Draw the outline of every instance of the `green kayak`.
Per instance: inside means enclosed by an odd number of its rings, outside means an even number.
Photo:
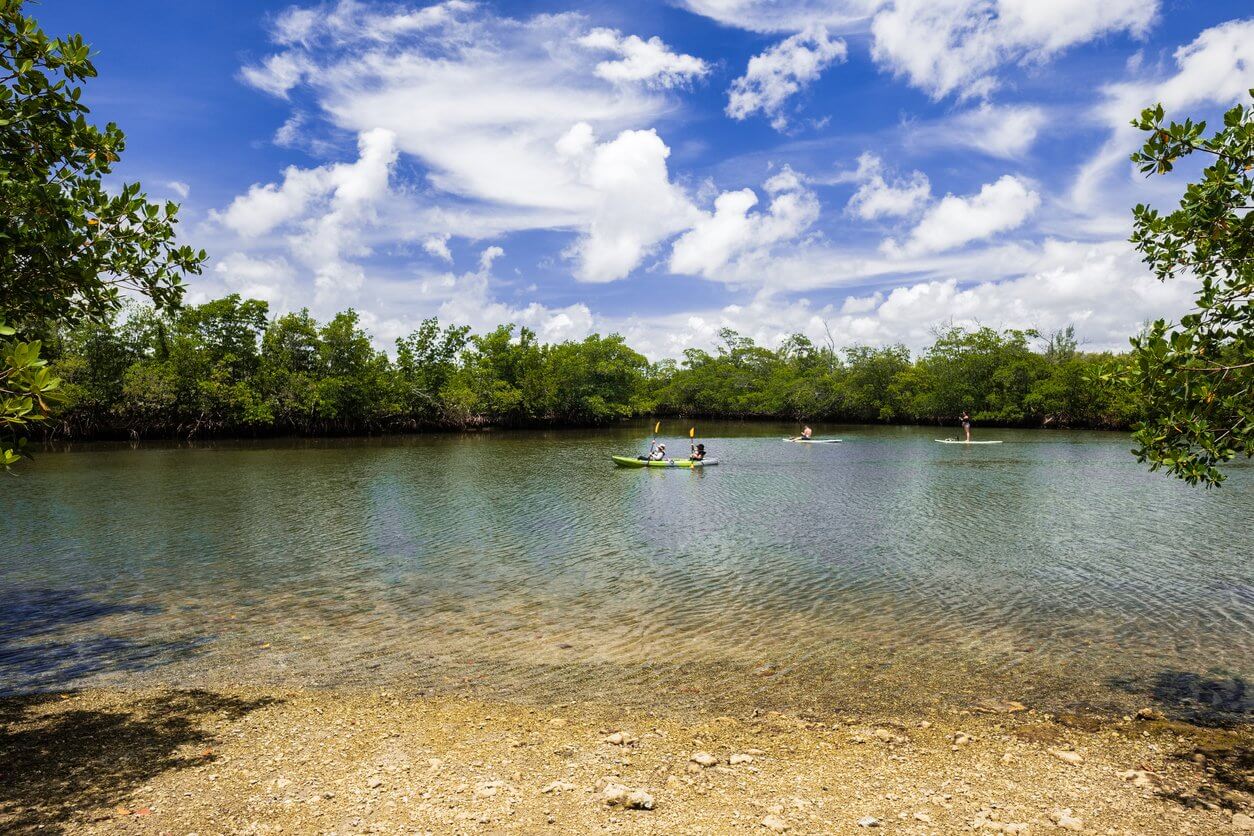
[[[653,467],[664,468],[694,468],[717,465],[717,460],[709,459],[694,462],[686,459],[669,459],[654,461],[649,461],[627,456],[611,456],[612,460],[618,467],[635,468]]]

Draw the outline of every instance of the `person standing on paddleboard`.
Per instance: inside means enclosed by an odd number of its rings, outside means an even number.
[[[965,439],[968,444],[971,440],[971,419],[967,411],[965,409],[960,417],[961,424],[965,434]]]

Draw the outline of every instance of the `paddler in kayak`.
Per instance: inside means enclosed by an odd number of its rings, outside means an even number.
[[[705,461],[706,453],[704,444],[697,444],[691,449],[690,461],[698,462],[699,461]]]
[[[661,461],[666,459],[666,447],[664,443],[656,445],[656,448],[652,449],[649,456],[649,460],[654,461]]]

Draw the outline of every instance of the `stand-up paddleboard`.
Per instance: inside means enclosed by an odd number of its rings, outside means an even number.
[[[719,461],[712,459],[708,459],[700,461],[693,461],[685,459],[669,459],[653,461],[624,456],[611,456],[613,461],[618,467],[633,468],[655,467],[662,468],[696,468],[717,465]]]
[[[1002,444],[1003,440],[988,440],[968,441],[957,439],[936,439],[935,442],[946,444],[958,444],[981,445]]]
[[[841,443],[842,439],[825,439],[813,438],[809,439],[799,438],[792,438],[790,437],[782,439],[787,442],[798,443],[825,444]]]

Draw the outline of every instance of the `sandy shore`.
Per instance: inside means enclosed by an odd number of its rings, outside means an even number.
[[[998,701],[919,717],[760,714],[736,717],[678,717],[583,703],[545,707],[386,693],[149,691],[92,691],[0,699],[0,832],[137,833],[488,833],[492,832],[769,833],[986,833],[1222,834],[1253,826],[1250,728],[1212,729],[1150,717],[1048,716]]]

